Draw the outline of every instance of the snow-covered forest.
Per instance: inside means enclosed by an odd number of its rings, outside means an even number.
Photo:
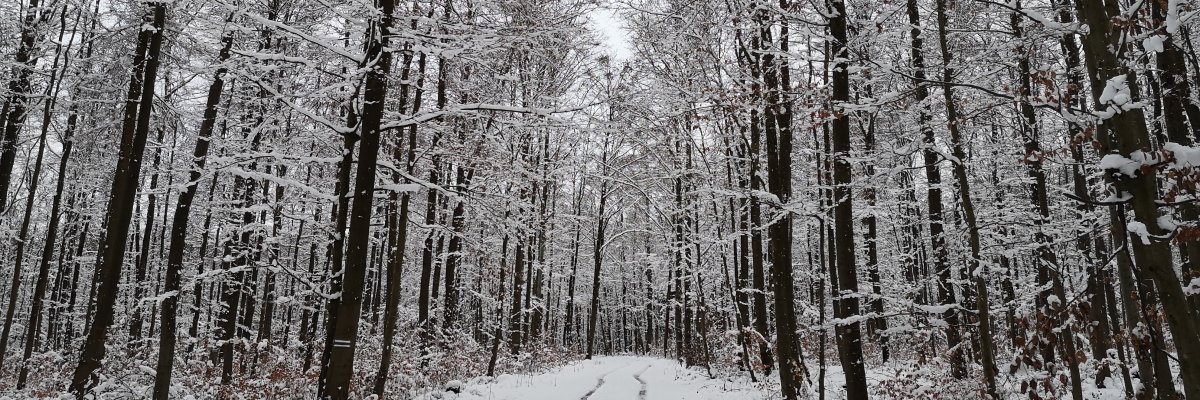
[[[0,2],[0,316],[0,398],[191,399],[531,399],[523,387],[547,398],[603,398],[924,399],[1200,399],[1200,93],[1200,3],[1194,0],[199,0],[17,0]],[[716,387],[703,398],[686,385]]]

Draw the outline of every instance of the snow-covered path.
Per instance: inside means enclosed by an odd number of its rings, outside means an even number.
[[[643,357],[599,357],[593,360],[580,361],[539,375],[501,375],[494,380],[482,378],[467,383],[460,394],[444,393],[443,399],[462,400],[713,400],[742,399],[748,400],[765,399],[762,391],[746,383],[710,379],[702,373],[684,368],[672,360]]]

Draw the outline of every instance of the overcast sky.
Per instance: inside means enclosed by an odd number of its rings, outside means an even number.
[[[626,60],[632,55],[627,38],[628,34],[624,28],[624,22],[614,9],[608,8],[599,8],[590,15],[592,22],[592,26],[601,34],[601,44],[608,48],[607,52],[617,60]]]

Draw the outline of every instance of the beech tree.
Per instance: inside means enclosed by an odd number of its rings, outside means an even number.
[[[106,233],[97,253],[102,262],[97,264],[97,286],[94,315],[85,343],[80,353],[79,360],[71,381],[70,390],[79,398],[83,398],[86,393],[99,382],[95,374],[106,354],[106,341],[114,318],[118,284],[124,260],[138,178],[140,174],[152,113],[154,94],[166,21],[166,3],[147,3],[145,18],[150,24],[140,27],[133,58],[134,69],[131,75],[122,123],[120,150],[117,166],[114,172],[105,223]]]

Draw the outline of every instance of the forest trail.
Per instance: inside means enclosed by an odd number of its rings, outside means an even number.
[[[674,360],[645,357],[598,357],[592,360],[584,360],[537,375],[501,375],[495,379],[479,378],[466,384],[460,394],[445,393],[443,399],[464,400],[560,400],[566,399],[597,400],[711,400],[734,398],[752,400],[765,398],[763,392],[748,383],[711,379],[699,371],[686,369]]]

